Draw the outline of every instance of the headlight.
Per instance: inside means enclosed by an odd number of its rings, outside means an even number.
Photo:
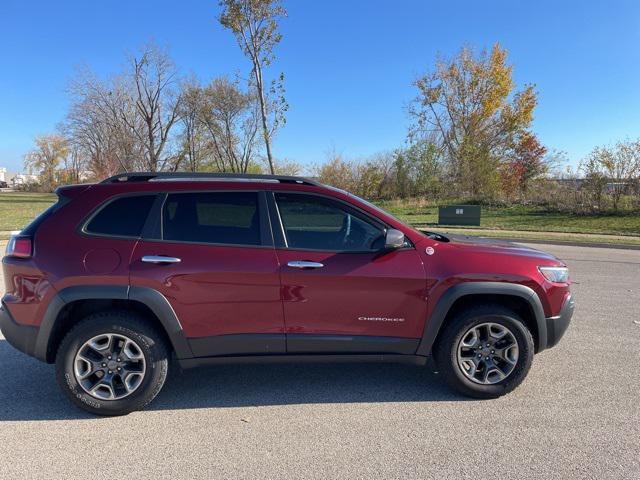
[[[556,283],[568,283],[569,279],[569,272],[567,267],[559,267],[539,266],[538,268],[540,272],[548,281]]]

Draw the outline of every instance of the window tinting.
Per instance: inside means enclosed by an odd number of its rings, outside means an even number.
[[[261,245],[260,219],[258,207],[258,197],[256,192],[212,192],[210,193],[181,193],[168,195],[163,210],[163,236],[165,240],[238,245]]]
[[[295,194],[279,194],[276,197],[289,248],[297,248],[333,251],[373,251],[381,249],[384,245],[384,230],[380,227],[376,226],[338,203],[318,196]]]
[[[88,233],[111,235],[115,236],[138,237],[141,235],[143,227],[156,195],[136,195],[117,199],[109,203],[97,213],[85,228]]]

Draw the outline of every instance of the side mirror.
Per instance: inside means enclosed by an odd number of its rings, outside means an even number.
[[[405,237],[404,233],[398,230],[394,229],[388,229],[385,236],[385,249],[395,249],[402,248],[405,244]]]

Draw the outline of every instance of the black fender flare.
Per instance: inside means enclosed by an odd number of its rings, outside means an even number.
[[[529,287],[519,284],[496,282],[465,282],[450,287],[440,297],[426,326],[416,354],[426,356],[430,355],[434,343],[448,313],[455,302],[462,297],[470,295],[498,295],[519,297],[527,302],[533,314],[537,329],[536,352],[543,351],[547,346],[547,326],[544,311],[539,296]]]
[[[181,325],[171,305],[164,295],[154,289],[145,287],[134,287],[115,285],[79,285],[65,288],[59,291],[52,299],[45,313],[37,335],[34,352],[35,357],[46,362],[51,336],[60,311],[69,303],[80,300],[131,300],[139,302],[147,306],[159,320],[170,341],[178,359],[194,357],[185,336]]]
[[[193,358],[193,354],[185,335],[181,324],[173,308],[165,296],[154,288],[131,286],[129,289],[129,299],[140,302],[148,307],[161,322],[169,338],[177,358],[182,359]]]

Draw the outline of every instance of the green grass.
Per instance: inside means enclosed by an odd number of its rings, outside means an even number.
[[[4,231],[19,230],[23,228],[29,223],[40,213],[55,202],[56,198],[55,194],[39,193],[9,192],[0,192],[0,231]]]
[[[640,214],[602,215],[576,215],[559,212],[550,212],[541,207],[514,206],[496,208],[482,207],[480,229],[493,230],[508,230],[615,235],[627,235],[636,236],[640,235]],[[438,226],[438,206],[415,200],[405,200],[403,201],[394,201],[378,202],[378,205],[409,224],[416,227]]]
[[[539,236],[545,239],[544,232],[556,232],[561,235],[553,238],[577,241],[581,234],[596,234],[598,239],[585,237],[583,241],[607,242],[608,235],[611,243],[621,243],[640,244],[640,214],[586,216],[555,212],[550,212],[538,207],[514,206],[497,208],[482,207],[481,225],[478,229],[478,234],[514,238],[537,238],[536,235],[526,232],[541,232]],[[7,238],[9,231],[22,229],[41,212],[54,202],[56,198],[54,194],[13,192],[1,192],[0,197],[0,238]],[[437,205],[420,200],[409,199],[392,201],[376,202],[383,208],[413,226],[435,228],[441,231],[454,231],[456,227],[438,226],[437,222],[438,218]],[[465,233],[473,233],[474,227],[464,227]],[[621,239],[612,236],[628,237]]]

